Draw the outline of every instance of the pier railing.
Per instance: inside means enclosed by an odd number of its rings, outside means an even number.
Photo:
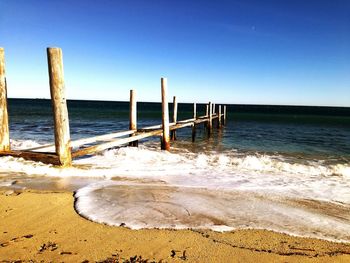
[[[94,154],[101,151],[119,146],[126,145],[137,147],[139,140],[153,136],[161,136],[161,149],[170,151],[170,140],[176,140],[176,130],[187,127],[192,127],[192,140],[194,143],[196,136],[196,129],[199,124],[204,123],[209,136],[212,132],[213,126],[213,120],[217,120],[217,127],[220,128],[226,123],[226,106],[223,106],[223,114],[221,105],[218,106],[218,113],[215,112],[215,105],[210,102],[206,106],[206,113],[202,116],[197,116],[196,102],[193,105],[193,117],[189,119],[178,121],[177,118],[178,107],[177,98],[173,96],[173,114],[171,124],[169,121],[169,114],[167,90],[167,78],[161,78],[162,123],[159,125],[138,128],[137,123],[137,108],[136,93],[133,89],[130,92],[129,130],[117,132],[71,141],[70,137],[69,118],[65,93],[65,89],[62,52],[60,48],[47,48],[48,69],[50,86],[50,93],[53,111],[55,143],[28,149],[20,150],[12,150],[10,144],[10,139],[8,115],[7,102],[7,84],[5,74],[5,66],[4,49],[0,47],[0,156],[12,156],[40,162],[62,166],[70,166],[72,163],[72,159],[86,155]]]

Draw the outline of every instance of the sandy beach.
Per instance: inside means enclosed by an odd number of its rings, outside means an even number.
[[[294,237],[287,235],[264,230],[241,230],[222,233],[205,230],[161,230],[157,229],[137,230],[131,230],[124,227],[113,227],[92,222],[79,216],[74,209],[74,198],[72,192],[32,191],[28,190],[23,192],[0,192],[0,256],[1,262],[257,262],[350,262],[350,244],[335,243],[315,239]]]

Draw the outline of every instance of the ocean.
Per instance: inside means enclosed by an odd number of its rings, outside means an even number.
[[[251,228],[271,230],[300,236],[350,242],[350,108],[252,105],[227,105],[227,124],[219,130],[214,124],[214,133],[209,138],[202,124],[197,131],[196,143],[191,142],[191,128],[178,129],[176,141],[171,142],[171,152],[160,151],[160,138],[148,138],[139,143],[139,147],[123,147],[107,150],[99,154],[74,160],[72,167],[64,169],[11,157],[0,157],[0,188],[18,189],[74,190],[76,212],[93,221],[117,226],[121,225],[135,229],[144,228],[204,228],[220,231]],[[25,149],[54,142],[51,101],[40,99],[8,99],[11,145],[13,149]],[[129,129],[129,102],[85,101],[69,100],[68,105],[72,140]],[[138,105],[138,128],[161,123],[161,103],[140,103]],[[178,120],[193,118],[193,104],[178,103]],[[197,116],[205,115],[205,104],[197,104]],[[172,103],[169,108],[172,117]]]

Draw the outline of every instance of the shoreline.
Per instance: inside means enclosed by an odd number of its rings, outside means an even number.
[[[216,232],[209,230],[190,230],[150,229],[132,230],[128,228],[111,226],[90,221],[80,216],[74,209],[74,198],[72,192],[64,191],[48,191],[28,190],[7,195],[5,190],[0,190],[0,257],[3,262],[20,260],[24,262],[35,261],[52,262],[129,262],[171,262],[234,262],[254,262],[258,260],[262,262],[343,262],[350,261],[350,244],[326,241],[318,239],[298,237],[266,230],[237,230],[229,232]]]

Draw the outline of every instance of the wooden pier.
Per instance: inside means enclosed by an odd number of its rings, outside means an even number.
[[[73,158],[94,154],[115,147],[126,145],[137,147],[138,141],[151,136],[161,136],[161,149],[170,151],[170,140],[176,140],[176,130],[187,127],[192,127],[192,140],[194,143],[196,136],[196,127],[200,124],[204,124],[209,135],[212,133],[213,125],[213,121],[217,120],[217,127],[220,128],[226,123],[226,106],[223,106],[223,114],[221,105],[218,106],[218,112],[216,114],[215,105],[210,102],[206,107],[206,113],[202,116],[197,116],[196,102],[193,105],[193,118],[179,121],[177,119],[178,106],[176,96],[173,97],[173,114],[171,124],[169,121],[169,115],[167,87],[167,78],[161,78],[162,121],[160,125],[156,125],[142,128],[137,128],[137,110],[136,91],[130,90],[130,97],[129,130],[119,131],[113,133],[70,141],[69,119],[65,93],[65,89],[62,52],[60,48],[47,48],[48,69],[49,77],[51,99],[53,111],[55,143],[28,149],[20,150],[11,150],[7,105],[7,85],[5,73],[5,66],[4,49],[0,47],[0,156],[12,156],[59,166],[71,166]]]

